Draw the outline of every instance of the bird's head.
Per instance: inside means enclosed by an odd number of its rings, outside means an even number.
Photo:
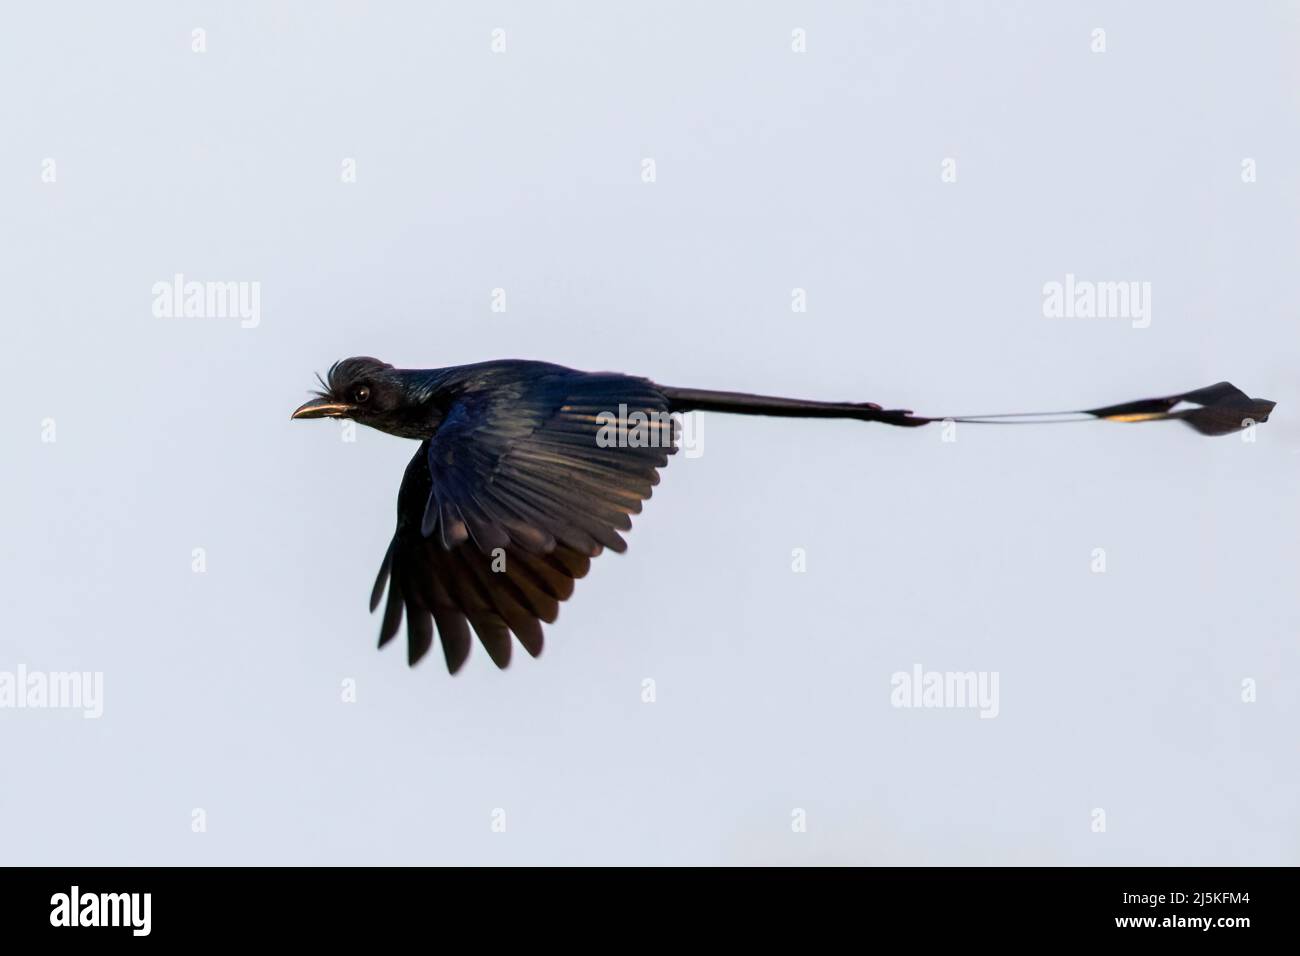
[[[292,412],[291,419],[324,418],[347,418],[388,433],[405,437],[427,437],[429,422],[427,414],[422,414],[420,396],[414,393],[401,370],[372,357],[352,357],[336,362],[329,370],[325,378],[317,377],[323,389],[314,392],[316,396]]]

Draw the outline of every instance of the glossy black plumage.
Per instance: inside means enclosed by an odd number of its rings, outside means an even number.
[[[598,415],[621,408],[660,415],[670,424],[668,400],[649,383],[621,375],[586,375],[552,368],[507,366],[479,370],[471,381],[456,381],[456,399],[446,407],[434,437],[421,443],[409,464],[399,492],[397,528],[371,594],[372,611],[379,605],[386,582],[390,592],[379,639],[381,646],[397,634],[404,614],[408,624],[408,659],[413,665],[429,650],[436,625],[449,671],[455,673],[469,656],[471,628],[498,667],[505,667],[511,658],[511,632],[533,657],[543,647],[542,623],[553,623],[574,585],[604,548],[625,551],[624,532],[658,480],[657,471],[674,451],[671,428],[663,428],[664,447],[602,447],[597,443]]]
[[[316,398],[294,411],[294,418],[344,417],[420,443],[405,472],[398,494],[396,528],[371,592],[371,611],[384,604],[379,646],[392,641],[406,621],[409,664],[422,660],[438,637],[449,672],[456,672],[468,658],[474,634],[498,668],[510,663],[513,636],[534,657],[543,650],[543,625],[552,623],[595,557],[607,548],[622,552],[627,532],[676,448],[675,412],[710,411],[786,417],[847,418],[913,428],[940,420],[996,423],[1042,419],[1040,415],[924,417],[870,403],[825,402],[662,386],[642,378],[613,373],[586,373],[548,363],[508,360],[432,370],[404,370],[361,356],[335,363]],[[1226,382],[1192,392],[1078,412],[1050,413],[1114,421],[1180,419],[1205,434],[1225,434],[1268,417],[1274,403],[1250,398]],[[1174,410],[1180,403],[1194,403],[1192,410]]]

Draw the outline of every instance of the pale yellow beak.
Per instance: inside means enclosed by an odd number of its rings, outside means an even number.
[[[318,398],[308,401],[296,409],[291,415],[291,419],[335,418],[345,416],[357,407],[354,405],[337,403],[330,400]]]

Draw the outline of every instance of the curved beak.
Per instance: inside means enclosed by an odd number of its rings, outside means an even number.
[[[291,414],[291,419],[336,418],[345,416],[357,407],[353,405],[334,402],[328,399],[317,398],[309,401],[300,406]]]

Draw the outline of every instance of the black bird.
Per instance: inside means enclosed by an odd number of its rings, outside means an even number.
[[[559,607],[602,550],[625,551],[623,537],[674,451],[677,434],[673,413],[708,411],[785,417],[846,418],[912,428],[938,421],[1021,423],[1099,419],[1126,422],[1178,419],[1206,435],[1223,435],[1269,418],[1274,402],[1251,398],[1227,382],[1176,395],[1075,412],[925,417],[871,403],[832,403],[663,386],[646,379],[615,373],[588,373],[538,361],[506,360],[427,370],[398,369],[371,357],[353,357],[334,363],[315,398],[293,411],[292,418],[345,417],[388,433],[421,441],[398,490],[396,529],[371,593],[372,613],[389,587],[379,640],[381,647],[395,636],[406,613],[409,664],[415,665],[431,647],[436,626],[449,671],[455,673],[468,657],[473,629],[498,668],[511,660],[511,632],[533,657],[543,650],[542,622],[555,622]]]

